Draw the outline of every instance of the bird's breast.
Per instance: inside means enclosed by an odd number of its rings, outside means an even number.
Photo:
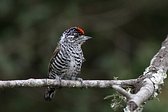
[[[82,60],[80,56],[76,57],[72,56],[70,58],[69,67],[69,71],[72,72],[79,72],[81,68],[82,64]]]

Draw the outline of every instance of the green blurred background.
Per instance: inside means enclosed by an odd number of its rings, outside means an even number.
[[[48,63],[53,51],[55,48],[62,32],[66,29],[72,26],[80,26],[85,29],[86,35],[94,37],[83,45],[83,49],[86,61],[83,65],[81,77],[84,79],[113,79],[114,75],[120,79],[136,78],[143,73],[144,69],[148,66],[151,59],[160,48],[161,42],[165,39],[168,32],[168,0],[89,0],[82,1],[54,0],[0,0],[0,79],[3,80],[22,79],[35,78],[47,78],[47,69]],[[43,93],[45,88],[5,88],[0,90],[0,112],[79,112],[110,112],[114,111],[110,107],[110,100],[103,100],[104,97],[113,93],[113,89],[68,89],[68,88],[60,90],[53,101],[49,103],[43,100]],[[162,92],[159,96],[160,101],[156,100],[148,102],[143,112],[168,112],[168,92],[167,83],[163,88]],[[120,108],[117,112],[121,112]]]

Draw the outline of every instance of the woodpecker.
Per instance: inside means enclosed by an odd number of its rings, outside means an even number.
[[[92,37],[86,36],[84,35],[84,31],[82,28],[78,27],[72,27],[64,31],[57,46],[49,63],[49,67],[48,74],[49,79],[57,79],[62,80],[60,79],[69,80],[77,80],[82,81],[82,79],[76,76],[80,74],[82,64],[85,60],[85,58],[84,58],[81,46],[85,41],[91,38]],[[48,86],[46,90],[44,96],[45,100],[48,101],[52,100],[54,96],[57,89],[59,89],[59,87]]]

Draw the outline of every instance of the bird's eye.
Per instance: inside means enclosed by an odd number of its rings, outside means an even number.
[[[74,38],[78,38],[79,36],[79,34],[77,33],[72,34],[74,35]]]
[[[74,37],[75,36],[69,36],[69,38],[71,41]]]
[[[68,40],[71,42],[75,41],[74,40],[74,36],[68,36]]]

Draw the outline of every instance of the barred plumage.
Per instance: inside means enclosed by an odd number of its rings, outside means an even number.
[[[78,78],[77,75],[80,74],[82,64],[84,60],[83,51],[82,53],[81,45],[87,40],[92,37],[89,37],[84,35],[84,31],[81,28],[77,27],[72,27],[68,29],[62,34],[62,35],[57,47],[56,48],[50,61],[49,66],[49,71],[48,75],[50,79],[60,79],[77,80],[81,80],[81,78]],[[59,89],[58,88],[52,87],[48,87],[45,93],[45,100],[46,100],[50,101],[53,97],[55,93],[55,89]]]

